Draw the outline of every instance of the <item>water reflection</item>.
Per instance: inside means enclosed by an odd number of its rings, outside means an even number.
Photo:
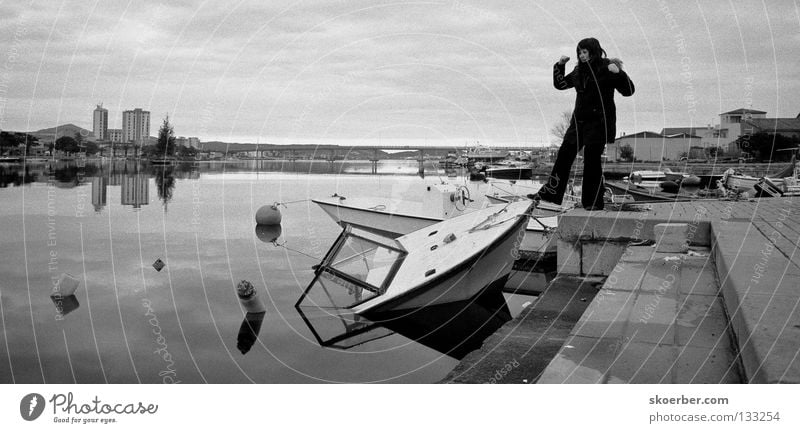
[[[162,200],[166,212],[168,203],[172,199],[173,191],[175,187],[174,167],[170,166],[162,166],[156,168],[155,182],[159,198]]]
[[[396,333],[458,360],[480,347],[484,340],[512,318],[510,311],[501,290],[491,287],[472,300],[439,305],[413,310],[400,311],[362,317],[344,310],[338,310],[317,304],[312,306],[300,305],[296,307],[301,317],[321,346],[343,349],[349,349]]]
[[[81,306],[80,305],[75,295],[63,296],[60,294],[54,294],[50,296],[50,297],[56,308],[57,320],[77,309]]]
[[[280,224],[268,225],[259,225],[261,224],[255,226],[255,232],[258,239],[265,243],[271,243],[275,244],[282,233],[282,227]]]
[[[256,341],[262,325],[266,313],[266,311],[252,313],[248,312],[245,316],[241,324],[237,337],[237,347],[242,354],[246,354]]]

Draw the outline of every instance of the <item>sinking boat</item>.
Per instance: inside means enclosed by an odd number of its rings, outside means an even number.
[[[483,291],[476,297],[467,301],[444,304],[408,311],[389,312],[381,314],[374,314],[364,317],[348,312],[333,313],[323,304],[310,303],[295,308],[320,346],[347,350],[395,335],[400,335],[455,359],[459,360],[480,347],[485,339],[513,318],[501,290],[490,287]]]
[[[532,205],[531,201],[521,201],[487,208],[439,222],[423,229],[393,239],[347,225],[320,264],[315,267],[315,277],[298,300],[296,306],[300,305],[309,293],[325,293],[333,304],[360,315],[417,308],[468,300],[496,281],[507,277],[518,254],[518,248],[524,235]]]

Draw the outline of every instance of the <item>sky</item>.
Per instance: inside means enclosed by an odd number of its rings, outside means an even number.
[[[552,87],[552,65],[562,54],[572,57],[568,70],[576,64],[575,46],[582,37],[597,37],[610,57],[621,58],[637,89],[633,97],[616,96],[618,134],[718,123],[720,113],[743,107],[766,111],[768,117],[796,117],[800,112],[800,0],[747,1],[544,1],[522,0],[492,1],[364,1],[360,0],[262,1],[48,1],[0,0],[0,130],[32,131],[70,122],[91,130],[92,111],[99,102],[109,110],[109,127],[120,128],[122,111],[139,107],[151,111],[151,136],[168,114],[177,136],[197,136],[203,141],[278,143],[324,143],[346,145],[441,145],[538,146],[556,141],[549,132],[563,111],[573,108],[575,91],[558,91]]]

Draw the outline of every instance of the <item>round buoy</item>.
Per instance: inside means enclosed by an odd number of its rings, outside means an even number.
[[[678,193],[680,186],[678,183],[670,181],[665,181],[660,183],[660,186],[664,192],[671,193]]]
[[[278,208],[278,204],[264,205],[258,209],[255,216],[256,223],[260,225],[276,225],[281,223],[282,216]]]
[[[276,241],[280,237],[282,232],[282,228],[280,224],[264,225],[258,224],[255,229],[256,236],[262,241],[266,243],[271,243]]]

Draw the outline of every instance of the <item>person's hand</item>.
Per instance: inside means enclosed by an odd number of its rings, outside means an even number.
[[[621,72],[620,71],[619,67],[615,64],[614,63],[610,63],[608,66],[609,71],[616,74],[617,73]]]
[[[565,65],[570,59],[570,57],[566,56],[561,56],[560,60],[557,62],[561,65]]]

